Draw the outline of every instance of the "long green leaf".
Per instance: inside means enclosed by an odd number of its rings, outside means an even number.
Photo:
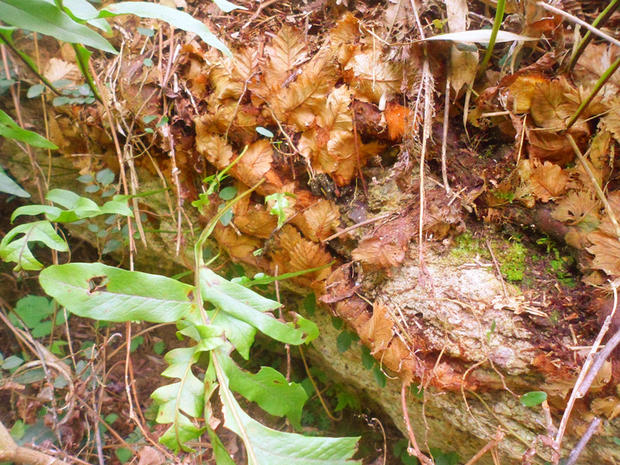
[[[231,53],[227,46],[214,35],[207,27],[207,26],[187,13],[163,5],[146,2],[137,2],[129,1],[112,4],[100,10],[100,17],[105,17],[128,14],[132,14],[143,18],[160,19],[180,29],[197,34],[205,43],[231,56]]]
[[[40,272],[39,280],[43,289],[71,312],[79,316],[100,320],[119,322],[138,320],[161,323],[177,321],[193,309],[191,297],[194,287],[167,277],[139,272],[132,272],[98,263],[72,263],[61,265],[53,265]]]
[[[116,54],[117,52],[107,40],[97,33],[86,26],[75,21],[65,12],[44,0],[0,0],[0,10],[2,14],[2,21],[13,26],[51,36],[59,40],[71,43],[78,43],[108,52]]]
[[[0,192],[24,198],[28,198],[32,195],[26,191],[18,184],[14,180],[8,176],[2,167],[0,167]]]
[[[212,352],[212,360],[216,365],[216,370],[219,383],[219,393],[222,404],[226,427],[240,436],[244,442],[248,457],[248,465],[346,465],[361,464],[361,462],[350,460],[355,452],[359,437],[332,438],[308,437],[296,434],[277,431],[266,427],[253,419],[242,410],[229,388],[228,380],[220,365],[221,355]]]
[[[0,110],[0,136],[10,139],[12,139],[27,143],[27,144],[35,147],[53,149],[51,150],[59,149],[56,145],[33,131],[26,130],[22,128],[4,111]],[[3,0],[0,0],[0,8],[2,8],[1,1]]]
[[[29,243],[37,241],[42,242],[48,247],[55,250],[63,252],[68,251],[68,244],[56,232],[50,222],[46,221],[38,221],[17,226],[9,231],[0,242],[0,258],[5,261],[18,263],[14,270],[24,269],[25,270],[39,270],[44,267],[33,255],[29,248]],[[23,234],[21,238],[16,237]]]
[[[220,310],[256,328],[270,337],[284,343],[298,345],[309,341],[318,336],[318,329],[315,324],[298,315],[297,326],[292,323],[284,323],[276,319],[268,312],[279,307],[279,303],[263,297],[255,292],[236,283],[231,282],[221,277],[206,267],[201,267],[200,272],[200,289],[203,298],[213,304]]]

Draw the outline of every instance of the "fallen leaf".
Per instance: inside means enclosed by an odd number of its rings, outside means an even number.
[[[378,103],[383,96],[388,100],[390,100],[399,93],[403,76],[401,67],[397,63],[384,59],[378,49],[372,50],[356,53],[349,61],[345,67],[345,80],[351,87],[358,98],[374,103]]]
[[[599,217],[598,213],[601,207],[601,203],[593,192],[589,190],[573,190],[560,200],[557,206],[552,213],[552,217],[557,220],[568,223],[572,225],[577,225],[584,222],[590,230],[595,229],[599,221]]]
[[[615,277],[620,276],[620,240],[616,237],[610,236],[597,231],[589,234],[588,239],[593,244],[585,249],[595,256],[590,268],[602,270],[609,275]]]
[[[321,199],[316,203],[299,214],[292,219],[292,223],[296,225],[301,230],[305,237],[315,242],[319,242],[325,239],[332,233],[339,222],[340,214],[338,207],[330,200]]]

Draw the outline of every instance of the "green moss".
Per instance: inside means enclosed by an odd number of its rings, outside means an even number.
[[[509,281],[520,281],[523,279],[525,268],[526,253],[527,249],[520,241],[512,241],[509,247],[503,254],[501,262],[500,269],[505,279]]]
[[[451,253],[454,258],[461,260],[466,260],[477,255],[487,258],[488,254],[487,250],[483,245],[482,241],[476,238],[468,230],[462,234],[454,238],[455,246],[451,249]]]

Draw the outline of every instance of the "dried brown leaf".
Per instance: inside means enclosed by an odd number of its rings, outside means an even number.
[[[199,153],[207,158],[207,160],[217,168],[222,169],[228,165],[231,161],[233,156],[233,152],[232,148],[223,137],[210,133],[205,131],[205,126],[201,123],[200,119],[196,119],[196,148]]]
[[[275,250],[272,254],[273,262],[279,266],[279,273],[300,271],[323,266],[328,264],[332,261],[332,257],[323,247],[309,240],[303,238],[294,226],[285,223],[277,237],[277,243]],[[317,281],[326,279],[330,273],[330,267],[327,267],[322,270],[300,277],[301,281]]]
[[[371,50],[357,53],[353,56],[345,66],[345,79],[354,91],[356,95],[359,99],[375,103],[379,103],[382,96],[389,100],[399,93],[403,76],[401,66],[393,61],[385,59],[379,50]]]
[[[581,224],[590,230],[595,229],[599,221],[599,217],[598,213],[601,207],[601,203],[593,192],[589,190],[573,190],[560,200],[557,206],[551,214],[554,219],[574,225]]]
[[[609,275],[615,277],[620,276],[620,239],[597,231],[588,235],[588,239],[593,244],[586,250],[595,256],[594,257],[591,268],[602,270]]]
[[[329,236],[338,224],[340,216],[339,208],[330,200],[321,199],[316,203],[293,218],[292,223],[296,225],[302,232],[304,236],[315,242],[319,242]]]
[[[234,177],[250,187],[261,181],[270,170],[273,159],[273,149],[270,142],[265,139],[260,139],[248,147],[247,151],[231,170]]]

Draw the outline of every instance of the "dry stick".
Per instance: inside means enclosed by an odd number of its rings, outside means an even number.
[[[578,443],[575,447],[571,452],[567,460],[564,465],[574,465],[576,462],[579,456],[593,435],[596,431],[601,422],[600,418],[595,417],[590,424],[585,434],[581,438]]]
[[[123,188],[124,195],[129,195],[129,191],[125,169],[125,162],[113,118],[111,110],[108,104],[107,99],[103,94],[104,86],[102,86],[99,77],[94,68],[91,61],[89,64],[91,74],[102,94],[102,103],[106,113],[116,152],[119,164],[120,176]],[[131,219],[127,219],[130,259],[130,269],[133,270],[133,253],[136,249],[133,234],[134,233]]]
[[[611,353],[620,343],[620,328],[609,340],[604,347],[596,356],[592,364],[592,368],[589,370],[587,375],[584,379],[581,386],[577,391],[577,397],[584,397],[596,376]]]
[[[595,176],[590,167],[588,162],[583,155],[571,135],[567,133],[567,138],[590,180],[592,183],[598,198],[602,203],[614,227],[617,238],[620,238],[620,225],[613,210],[601,188]]]
[[[66,462],[45,453],[17,445],[2,422],[0,420],[0,462],[13,462],[26,465],[68,465]]]
[[[410,422],[407,406],[406,397],[406,391],[407,387],[404,381],[401,386],[401,405],[403,416],[405,421],[406,427],[410,441],[414,450],[415,455],[418,459],[422,465],[432,465],[433,461],[424,455],[421,451],[416,440],[415,435]]]
[[[584,381],[591,368],[594,355],[598,349],[603,338],[607,332],[615,314],[618,306],[618,295],[616,286],[612,286],[614,297],[614,302],[612,310],[605,320],[597,337],[593,344],[591,349],[587,356],[569,399],[560,423],[554,442],[555,449],[559,451],[561,444],[571,413],[573,407],[577,398],[583,397],[585,393],[581,391],[581,386],[585,386]],[[608,343],[604,349],[607,349]],[[618,332],[614,337],[618,336]]]
[[[504,437],[504,433],[500,430],[498,430],[494,438],[490,441],[471,458],[465,465],[472,465],[476,463],[486,452],[495,447],[502,441]]]
[[[597,17],[592,24],[593,27],[597,27],[599,24],[604,25],[607,21],[612,15],[620,4],[620,0],[612,0],[608,5]],[[581,55],[587,46],[591,42],[592,36],[591,31],[588,31],[582,39],[578,45],[571,58],[571,60],[568,66],[568,70],[571,71]]]
[[[393,214],[391,213],[387,213],[371,218],[355,224],[344,229],[336,233],[321,241],[323,244],[343,235],[358,228],[375,222],[383,219],[387,218]]]
[[[334,416],[331,412],[320,391],[311,373],[305,357],[303,349],[301,345],[298,347],[302,360],[304,367],[309,378],[312,384],[322,406],[326,414],[330,419],[334,421],[338,421],[342,420],[342,411],[339,417]]]
[[[536,4],[548,10],[565,17],[578,24],[586,28],[594,34],[620,47],[620,41],[612,37],[593,27],[586,22],[562,10],[551,5],[545,3],[539,0]]]
[[[446,80],[445,100],[444,109],[443,127],[442,138],[442,146],[441,159],[442,177],[446,193],[449,194],[451,193],[447,175],[447,143],[449,120],[450,96],[450,79],[449,76]]]

